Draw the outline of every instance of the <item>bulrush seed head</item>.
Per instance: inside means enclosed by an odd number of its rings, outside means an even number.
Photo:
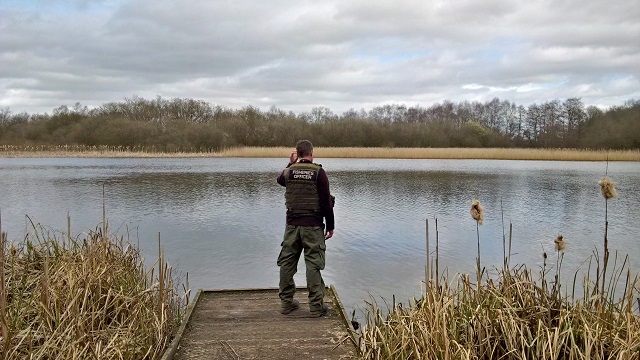
[[[598,183],[600,185],[602,194],[605,199],[607,200],[609,199],[618,197],[617,191],[616,191],[615,187],[615,183],[611,181],[611,179],[607,176],[603,177]]]
[[[479,223],[478,224],[482,225],[484,217],[484,215],[483,208],[478,199],[474,199],[472,202],[470,213],[473,219],[477,221]]]
[[[556,251],[562,251],[565,249],[567,244],[562,235],[558,235],[558,236],[554,241]]]

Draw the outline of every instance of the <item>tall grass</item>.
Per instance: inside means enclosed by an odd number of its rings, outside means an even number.
[[[511,148],[369,148],[347,147],[317,147],[314,151],[315,158],[375,158],[398,159],[485,159],[508,160],[550,160],[573,161],[640,161],[640,150],[591,150],[569,149],[533,149]],[[237,147],[214,151],[197,152],[184,149],[174,152],[159,152],[153,147],[73,146],[32,146],[22,147],[6,145],[0,145],[0,157],[162,157],[174,157],[178,158],[195,157],[241,157],[288,158],[291,152],[292,147]]]
[[[188,295],[179,295],[171,268],[159,257],[159,261],[148,270],[139,251],[121,237],[107,236],[99,229],[77,238],[66,236],[58,238],[55,233],[35,224],[32,230],[21,243],[8,242],[6,234],[2,234],[0,248],[1,281],[0,286],[0,359],[159,359],[183,313]]]
[[[428,282],[425,296],[406,307],[396,305],[384,312],[376,304],[368,304],[366,324],[360,338],[361,359],[637,359],[640,355],[640,318],[633,308],[633,303],[638,291],[638,278],[626,273],[624,297],[616,301],[612,296],[604,303],[588,295],[578,301],[570,301],[561,295],[559,285],[548,286],[524,266],[506,272],[502,271],[497,279],[487,281],[478,289],[465,274],[439,288]]]
[[[580,270],[576,271],[570,288],[562,292],[561,265],[567,243],[561,234],[554,241],[556,253],[555,274],[547,265],[546,251],[542,269],[535,273],[523,265],[512,268],[510,264],[512,237],[511,226],[509,233],[509,253],[506,252],[507,239],[503,237],[504,263],[494,276],[484,276],[480,268],[480,236],[478,231],[477,280],[473,283],[465,273],[450,280],[436,272],[436,282],[426,279],[424,296],[405,307],[394,304],[383,311],[375,302],[368,303],[366,311],[366,324],[362,329],[357,340],[362,359],[640,359],[640,280],[638,274],[633,275],[626,256],[619,263],[617,255],[608,273],[609,257],[607,231],[608,223],[605,209],[604,259],[596,258],[597,268],[594,281],[589,267],[581,282],[577,281]],[[617,195],[611,181],[606,178],[599,182],[606,201]],[[481,220],[482,207],[475,199],[471,211],[477,230]]]

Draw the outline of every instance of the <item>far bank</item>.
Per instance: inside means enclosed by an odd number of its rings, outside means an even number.
[[[390,159],[481,159],[504,160],[537,160],[560,161],[640,161],[640,150],[603,150],[557,149],[505,148],[374,148],[352,147],[315,147],[315,158],[367,158]],[[265,158],[288,158],[293,148],[287,147],[240,147],[208,152],[158,152],[151,149],[133,149],[110,147],[75,147],[67,146],[45,147],[16,147],[4,145],[0,147],[0,157],[34,157],[41,158],[54,157],[58,158],[62,157],[131,158],[185,158],[230,157]]]

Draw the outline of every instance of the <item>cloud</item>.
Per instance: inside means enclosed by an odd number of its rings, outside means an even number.
[[[339,113],[350,108],[367,108],[391,102],[428,106],[438,101],[489,100],[495,96],[526,105],[558,98],[582,97],[584,103],[610,107],[640,96],[640,8],[622,1],[562,0],[551,2],[523,0],[432,0],[426,1],[400,0],[393,2],[376,0],[310,1],[251,1],[87,0],[65,1],[0,1],[0,106],[8,106],[12,111],[47,112],[60,105],[80,102],[91,107],[137,95],[194,98],[229,107],[255,106],[280,108],[300,112],[324,105]]]

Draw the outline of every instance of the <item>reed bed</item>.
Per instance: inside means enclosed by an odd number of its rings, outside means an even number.
[[[384,312],[374,303],[368,304],[366,324],[359,340],[362,359],[640,359],[640,319],[633,306],[639,289],[637,279],[628,278],[625,296],[617,301],[601,301],[600,297],[589,297],[576,301],[569,301],[561,296],[557,286],[547,287],[545,282],[536,281],[531,271],[523,267],[503,273],[497,280],[488,280],[479,289],[464,274],[451,284],[446,283],[441,287],[436,287],[433,282],[428,284],[425,296],[406,307],[395,304]]]
[[[481,267],[479,226],[483,220],[483,208],[478,200],[473,200],[470,214],[476,222],[478,249],[476,280],[471,282],[468,274],[457,275],[452,281],[437,271],[438,249],[436,245],[436,274],[435,280],[427,264],[425,275],[425,292],[422,298],[412,300],[407,307],[394,303],[383,311],[374,300],[366,305],[366,325],[354,336],[362,359],[576,359],[640,359],[640,274],[632,275],[628,255],[620,259],[616,255],[610,264],[607,233],[608,225],[607,202],[617,196],[613,181],[607,177],[599,181],[605,202],[605,225],[602,258],[597,248],[588,260],[588,268],[579,282],[580,269],[573,274],[571,286],[564,290],[561,268],[567,242],[561,234],[553,240],[555,251],[555,265],[546,263],[553,260],[544,251],[541,271],[535,273],[523,265],[511,269],[512,226],[509,227],[509,237],[503,236],[503,266],[490,275]],[[436,219],[436,244],[439,240]],[[596,266],[595,274],[591,272],[593,262]],[[427,249],[429,243],[427,231]]]
[[[171,152],[162,152],[154,147],[134,147],[112,146],[86,146],[74,145],[46,146],[22,146],[0,145],[0,157],[17,158],[24,158],[28,157],[39,158],[175,158],[220,157],[221,155],[212,151],[178,150]]]
[[[640,161],[640,150],[590,150],[568,149],[533,149],[511,148],[396,148],[316,147],[313,155],[318,158],[370,158],[393,159],[485,159],[508,160],[549,160],[572,161]],[[289,157],[293,148],[279,147],[268,148],[250,147],[228,149],[220,152],[220,156],[235,157]]]
[[[121,238],[102,236],[107,233],[106,227],[74,239],[67,235],[59,238],[52,232],[37,224],[21,243],[8,242],[6,234],[2,234],[0,246],[0,329],[0,360],[21,359],[159,359],[171,339],[171,335],[178,326],[188,298],[188,292],[179,296],[170,266],[164,263],[162,252],[152,268],[147,270],[139,250]]]
[[[370,148],[348,147],[316,147],[314,153],[316,158],[370,158],[393,159],[484,159],[507,160],[543,160],[576,161],[640,161],[640,150],[605,150],[502,148]],[[287,147],[239,147],[229,148],[218,151],[196,151],[192,149],[179,149],[174,152],[160,152],[154,147],[138,147],[88,146],[40,146],[22,147],[6,145],[0,145],[0,157],[100,157],[133,158],[145,157],[154,158],[160,157],[175,158],[241,157],[254,158],[288,158],[293,148]]]

